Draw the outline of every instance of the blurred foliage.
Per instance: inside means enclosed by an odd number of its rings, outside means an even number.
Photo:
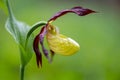
[[[7,15],[7,9],[5,5],[5,0],[0,0],[0,9],[2,9]]]
[[[60,28],[60,32],[76,40],[81,46],[81,50],[76,54],[72,56],[65,56],[55,55],[54,59],[52,64],[49,64],[45,58],[43,61],[43,65],[42,69],[38,69],[36,65],[36,60],[34,55],[32,59],[28,65],[27,64],[25,75],[25,80],[120,80],[120,30],[120,26],[119,22],[120,20],[119,13],[120,15],[119,6],[120,5],[117,1],[119,0],[89,0],[91,1],[85,0],[71,0],[73,1],[65,0],[33,0],[11,0],[12,8],[13,6],[13,11],[18,20],[23,21],[31,25],[41,20],[47,20],[54,14],[58,11],[75,6],[82,6],[94,10],[98,11],[98,13],[89,15],[83,17],[79,17],[75,15],[71,14],[66,15],[62,17],[53,23],[55,25],[59,27]],[[18,52],[19,52],[18,48],[14,40],[5,29],[4,25],[7,18],[7,15],[2,11],[4,10],[0,9],[0,80],[19,80],[19,66],[20,62],[19,59],[20,57]],[[39,30],[38,29],[35,33],[35,34],[39,32]]]
[[[5,6],[4,1],[2,0],[0,0],[0,8],[4,8]]]

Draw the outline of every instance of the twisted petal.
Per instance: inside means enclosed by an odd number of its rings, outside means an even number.
[[[33,47],[34,50],[36,55],[37,66],[39,67],[39,64],[42,68],[42,56],[40,51],[39,50],[39,35],[37,35],[34,40]]]
[[[48,51],[44,46],[44,42],[43,44],[44,38],[44,37],[46,34],[46,27],[44,26],[41,30],[39,35],[39,39],[42,49],[43,52],[47,59],[50,61],[49,54],[48,56]]]
[[[95,11],[89,9],[83,8],[79,6],[75,7],[74,7],[70,9],[63,10],[57,13],[51,18],[47,21],[49,22],[55,20],[60,17],[68,13],[74,13],[80,16],[84,16],[91,13],[95,13]]]

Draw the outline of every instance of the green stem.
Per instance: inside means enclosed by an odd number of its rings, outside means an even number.
[[[14,17],[9,3],[9,0],[6,0],[6,4],[8,9],[8,13],[11,20],[12,19],[13,21]]]
[[[25,59],[24,59],[22,47],[19,45],[20,55],[21,64],[20,67],[20,80],[24,80],[24,73],[26,64],[25,63]]]
[[[20,68],[20,80],[24,80],[24,76],[25,66],[21,65]]]

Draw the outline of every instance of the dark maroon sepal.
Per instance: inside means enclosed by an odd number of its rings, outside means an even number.
[[[78,6],[79,7],[75,7],[70,10],[74,11],[72,12],[78,14],[80,16],[84,16],[91,13],[95,13],[97,12],[89,9],[87,9],[83,8]]]
[[[37,35],[34,40],[33,46],[34,52],[35,50],[37,64],[38,68],[40,65],[42,68],[42,56],[40,51],[39,50],[39,35]]]
[[[51,18],[47,21],[49,22],[53,20],[55,20],[60,17],[68,13],[74,13],[80,16],[84,16],[91,13],[93,13],[97,12],[89,9],[83,8],[79,6],[75,7],[74,7],[70,9],[63,10],[57,13]]]

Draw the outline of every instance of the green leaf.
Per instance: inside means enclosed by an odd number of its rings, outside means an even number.
[[[12,12],[8,1],[6,1],[7,7],[8,7],[9,17],[7,21],[5,26],[8,32],[13,36],[15,40],[18,44],[20,49],[21,61],[22,65],[24,65],[25,66],[30,60],[32,56],[33,52],[32,46],[33,42],[33,35],[31,35],[29,40],[26,46],[25,47],[26,38],[27,34],[30,29],[30,28],[31,27],[26,24],[15,19],[15,18]]]
[[[33,50],[32,49],[33,37],[31,36],[27,44],[27,46],[25,46],[26,38],[26,36],[30,28],[28,25],[22,22],[18,21],[14,19],[9,18],[6,23],[6,28],[10,34],[14,37],[15,40],[18,44],[20,48],[21,55],[21,59],[24,66],[25,65],[28,63],[32,56]]]

